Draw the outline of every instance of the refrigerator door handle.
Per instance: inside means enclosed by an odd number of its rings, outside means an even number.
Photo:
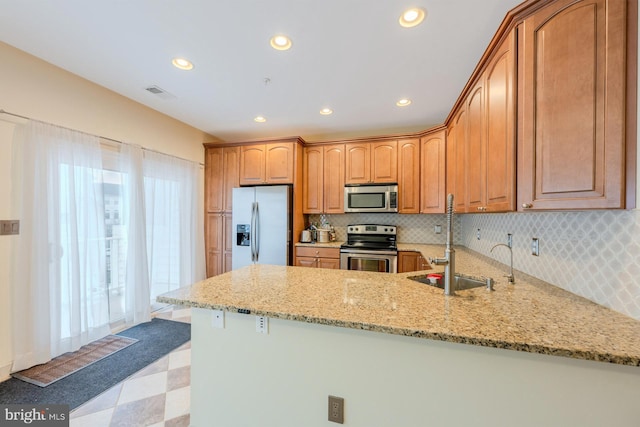
[[[260,222],[259,203],[255,201],[255,226],[256,226],[254,234],[255,236],[255,261],[259,263],[260,241]]]
[[[254,202],[252,203],[251,220],[251,226],[250,224],[251,229],[250,240],[251,259],[252,263],[256,261],[255,241],[256,237],[256,203]]]

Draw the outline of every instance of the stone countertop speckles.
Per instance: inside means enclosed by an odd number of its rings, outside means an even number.
[[[243,309],[257,315],[424,338],[629,365],[640,366],[640,322],[534,278],[516,271],[516,285],[507,284],[505,266],[467,249],[456,247],[456,271],[471,276],[492,277],[495,281],[495,292],[480,288],[456,292],[456,296],[445,296],[442,290],[407,278],[420,272],[392,274],[355,271],[262,265],[249,266],[220,275],[158,297],[159,302],[204,308],[234,311]],[[425,257],[443,256],[443,245],[398,244],[399,250],[417,250]],[[440,271],[442,267],[435,267],[432,271]]]

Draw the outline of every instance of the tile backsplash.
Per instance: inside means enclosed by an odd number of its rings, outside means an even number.
[[[640,210],[618,211],[601,211],[454,215],[454,244],[462,245],[506,264],[510,261],[508,251],[498,248],[491,254],[490,249],[495,243],[507,243],[507,232],[513,235],[514,268],[634,318],[640,320]],[[346,240],[346,225],[359,223],[398,225],[398,242],[445,244],[446,215],[352,214],[326,216],[329,223],[335,227],[338,240]],[[539,256],[531,256],[531,240],[534,236],[539,239]],[[436,234],[434,230],[436,225],[442,225],[442,234]],[[309,220],[319,222],[319,216],[312,214]],[[480,228],[480,241],[476,238]]]

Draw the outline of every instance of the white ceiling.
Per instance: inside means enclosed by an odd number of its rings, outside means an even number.
[[[522,0],[144,0],[0,0],[0,40],[224,140],[236,140],[298,135],[309,141],[402,132],[415,132],[443,122],[507,12]],[[403,9],[418,5],[428,12],[425,21],[418,27],[407,29],[397,23]],[[276,51],[269,46],[269,39],[277,33],[287,34],[294,42],[290,51]],[[188,72],[172,67],[171,59],[178,56],[189,58],[196,67]],[[153,95],[144,89],[155,84],[174,96],[169,98]],[[403,96],[412,99],[412,105],[400,109],[394,103]],[[334,114],[322,117],[318,111],[324,107],[333,108]],[[266,116],[267,123],[254,123],[253,118],[258,115]]]

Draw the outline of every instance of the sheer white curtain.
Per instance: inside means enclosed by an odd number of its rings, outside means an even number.
[[[102,171],[100,142],[96,137],[30,120],[26,125],[17,125],[14,138],[14,184],[14,205],[21,220],[21,236],[16,241],[12,288],[14,371],[45,362],[62,353],[76,350],[82,345],[109,334],[108,302],[105,290],[105,253],[104,210],[102,186],[97,184]]]
[[[200,214],[199,199],[202,192],[199,176],[199,167],[197,163],[150,151],[144,151],[144,194],[146,217],[146,243],[149,266],[150,294],[152,304],[159,294],[188,285],[205,278],[204,245],[202,218]]]
[[[143,152],[140,146],[122,144],[119,155],[122,178],[122,230],[126,241],[125,282],[124,304],[125,320],[126,324],[135,324],[151,320],[150,295],[149,262],[147,256],[147,232],[145,216],[145,197],[143,171]]]
[[[123,319],[129,325],[150,320],[151,305],[158,294],[191,284],[205,278],[203,222],[201,200],[202,191],[198,164],[170,156],[144,150],[139,146],[123,144],[115,151],[104,151],[97,137],[30,120],[27,124],[17,126],[14,138],[14,196],[15,216],[21,219],[21,235],[16,241],[12,277],[14,360],[12,371],[24,369],[80,347],[110,333],[109,321]],[[108,186],[110,199],[107,207],[104,192]],[[113,312],[120,313],[118,319],[109,319]],[[104,222],[109,207],[109,224]],[[113,210],[116,200],[121,206]],[[117,212],[117,221],[112,217]]]

